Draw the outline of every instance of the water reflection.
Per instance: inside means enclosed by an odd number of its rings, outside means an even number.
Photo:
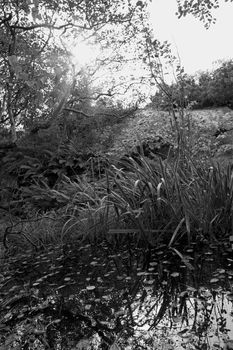
[[[166,290],[161,291],[156,297],[151,297],[150,291],[141,306],[134,303],[135,336],[136,338],[133,344],[128,345],[127,349],[136,349],[138,338],[140,340],[142,348],[151,349],[156,349],[160,348],[169,349],[204,349],[223,348],[228,339],[233,339],[232,301],[231,300],[232,295],[227,293],[221,288],[212,290],[202,287],[197,290],[192,287],[187,287],[184,291],[171,294]]]
[[[38,349],[109,349],[113,350],[126,349],[230,349],[232,345],[233,333],[232,293],[233,261],[227,245],[197,248],[189,246],[181,255],[179,247],[172,250],[163,245],[152,249],[137,248],[130,243],[116,247],[106,242],[95,246],[87,245],[80,247],[59,247],[34,255],[30,253],[7,259],[2,265],[0,291],[0,344],[5,344],[14,333],[15,336],[9,349],[23,348],[24,344],[32,333]]]

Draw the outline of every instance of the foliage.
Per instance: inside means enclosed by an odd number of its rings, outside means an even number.
[[[53,152],[40,148],[34,150],[27,148],[15,148],[8,152],[2,154],[1,161],[1,208],[14,214],[31,217],[36,209],[43,212],[56,208],[57,209],[67,204],[67,200],[50,195],[50,189],[58,187],[64,176],[74,179],[85,175],[92,180],[102,178],[108,165],[108,159],[100,154],[95,154],[90,152],[82,153],[73,148],[69,145],[64,145],[57,150]]]
[[[141,159],[139,155],[130,157],[130,152],[127,161],[127,166],[119,161],[120,154],[118,149],[118,159],[114,159],[115,163],[119,168],[114,170],[104,179],[106,170],[114,161],[91,153],[80,153],[71,145],[61,147],[57,152],[37,153],[30,152],[27,156],[20,152],[14,151],[3,158],[4,164],[3,170],[19,182],[8,185],[8,192],[2,192],[3,200],[5,197],[5,209],[10,208],[11,212],[20,215],[33,215],[34,211],[47,212],[54,209],[58,212],[62,212],[63,231],[62,235],[68,240],[72,237],[78,237],[84,239],[98,240],[108,235],[108,230],[118,227],[122,229],[135,229],[146,244],[165,239],[168,245],[174,233],[175,238],[180,235],[186,237],[188,241],[192,240],[192,232],[200,232],[202,237],[218,238],[218,234],[227,235],[227,230],[231,217],[227,214],[231,207],[231,170],[230,165],[226,173],[219,168],[209,171],[211,163],[208,159],[212,152],[210,143],[209,130],[210,126],[206,125],[205,135],[203,134],[205,126],[197,122],[198,115],[194,116],[190,115],[185,117],[188,123],[183,125],[181,147],[175,147],[168,161],[159,162],[154,153],[154,147],[158,145],[159,137],[150,138],[148,145],[143,141],[137,149],[142,151],[146,157]],[[158,188],[164,195],[158,203]],[[190,225],[190,229],[185,233],[185,225]],[[145,241],[144,231],[149,234]],[[182,221],[181,229],[176,229]],[[153,234],[153,230],[158,230],[158,234]],[[144,129],[141,120],[140,129]],[[152,153],[147,154],[151,146]],[[133,129],[129,126],[131,134]],[[215,206],[219,203],[221,208]],[[224,207],[224,202],[229,204]],[[144,141],[147,138],[142,135]],[[115,204],[115,195],[117,200]]]
[[[49,245],[59,245],[64,243],[62,239],[61,230],[63,223],[63,217],[58,215],[54,212],[43,214],[39,214],[35,211],[33,211],[33,217],[23,220],[12,216],[9,222],[5,221],[4,225],[2,225],[0,232],[3,246],[8,255],[23,254],[27,250],[33,250],[37,251],[41,249],[45,249]]]
[[[152,104],[166,110],[171,110],[173,106],[180,107],[202,108],[211,107],[233,106],[232,96],[230,92],[232,90],[233,74],[232,76],[233,68],[233,63],[232,59],[227,61],[220,61],[217,68],[210,72],[200,72],[193,76],[190,76],[186,74],[183,75],[181,80],[169,85],[166,90],[160,89],[152,98]],[[184,96],[184,101],[182,101],[182,96]]]
[[[226,168],[210,164],[211,140],[206,126],[206,134],[186,107],[198,100],[200,107],[215,102],[220,105],[232,102],[228,90],[231,86],[232,61],[225,62],[212,73],[201,73],[198,78],[186,75],[179,64],[176,69],[177,81],[171,86],[165,83],[162,63],[173,64],[175,60],[171,53],[169,44],[155,40],[145,19],[146,7],[143,1],[59,1],[21,1],[16,2],[3,1],[5,7],[0,19],[0,33],[4,50],[0,68],[3,74],[0,92],[3,98],[2,113],[3,133],[16,132],[17,122],[26,132],[12,149],[1,149],[1,208],[8,217],[0,227],[1,246],[0,289],[0,349],[89,349],[176,348],[173,331],[180,338],[179,347],[183,348],[187,339],[191,349],[208,347],[209,341],[206,331],[212,327],[213,312],[219,292],[222,304],[215,311],[217,325],[216,334],[222,338],[227,332],[223,303],[226,297],[220,286],[226,286],[232,276],[232,258],[228,256],[232,224],[233,190],[233,169],[231,164]],[[152,87],[155,83],[160,89],[153,100],[170,111],[159,114],[153,110],[142,117],[131,113],[137,108],[126,110],[114,98],[117,90],[124,95],[129,91],[128,79],[122,79],[119,86],[114,78],[104,88],[94,85],[97,68],[90,67],[76,72],[64,42],[67,33],[91,38],[107,50],[103,59],[98,61],[104,72],[107,66],[113,67],[112,76],[119,70],[124,58],[123,52],[129,50],[128,39],[137,40],[138,48],[129,58],[133,63],[138,55],[147,66]],[[180,16],[190,12],[208,17],[208,10],[218,2],[207,1],[203,4],[186,1],[183,8],[178,0]],[[122,158],[121,148],[114,141],[114,133],[123,127],[130,129],[127,138],[127,155]],[[63,44],[58,44],[54,30],[63,30]],[[211,293],[198,287],[209,282]],[[129,120],[129,114],[137,122],[134,131]],[[113,155],[112,159],[102,155],[109,150]],[[110,42],[114,54],[108,58]],[[161,143],[166,152],[161,155]],[[232,302],[232,292],[226,295]],[[220,252],[220,262],[215,261]],[[140,145],[129,149],[139,141]]]
[[[178,11],[177,14],[179,18],[188,14],[192,14],[193,15],[197,18],[204,23],[205,27],[208,28],[213,23],[217,20],[213,17],[212,10],[218,8],[219,6],[219,0],[208,0],[204,1],[194,0],[177,0],[178,7]],[[226,2],[230,0],[225,0],[225,2]],[[232,2],[232,0],[229,1]]]
[[[70,115],[64,116],[63,120],[59,121],[62,123],[62,132],[61,139],[70,144],[71,148],[75,148],[79,152],[96,152],[105,153],[112,146],[116,132],[121,129],[125,121],[129,116],[133,116],[136,109],[136,107],[124,108],[122,106],[111,104],[110,100],[103,104],[100,102],[93,108],[89,108],[89,114],[77,117],[77,115],[71,113]]]
[[[105,27],[115,30],[117,23],[127,45],[127,35],[133,25],[139,25],[138,18],[144,18],[146,5],[142,2],[133,2],[126,0],[122,1],[116,0],[110,3],[105,1],[80,1],[76,4],[72,1],[34,1],[28,2],[23,0],[16,3],[12,1],[2,1],[2,10],[0,14],[1,62],[0,69],[2,77],[0,91],[2,101],[1,108],[1,124],[11,129],[11,138],[14,143],[17,137],[16,132],[18,127],[35,131],[42,126],[49,125],[56,120],[68,101],[68,107],[74,109],[78,106],[78,110],[85,112],[85,105],[88,100],[96,100],[102,95],[102,91],[98,87],[94,94],[90,87],[90,80],[95,80],[94,75],[103,64],[104,60],[88,70],[78,69],[74,66],[69,48],[65,43],[69,41],[71,37],[75,40],[80,40],[88,36],[89,41],[98,35],[98,29],[104,34]],[[112,97],[111,86],[108,91],[104,91],[103,95]],[[124,44],[120,40],[120,44],[115,34],[115,46]],[[55,33],[60,31],[60,37]]]
[[[195,236],[198,232],[205,237],[214,239],[223,235],[227,234],[231,220],[229,216],[228,212],[232,206],[232,183],[231,178],[232,170],[230,166],[225,174],[219,169],[211,169],[208,175],[208,171],[203,169],[201,164],[194,164],[187,159],[187,161],[178,159],[173,166],[153,163],[149,163],[145,158],[141,160],[143,166],[139,166],[132,158],[132,168],[129,175],[123,173],[119,170],[115,179],[115,187],[117,188],[110,193],[110,200],[117,209],[117,213],[120,221],[127,222],[127,227],[136,229],[142,239],[151,244],[157,244],[157,240],[166,238],[172,243],[177,233],[175,229],[182,220],[184,220],[184,226],[180,228],[179,237],[186,236],[187,241],[196,240]],[[230,201],[225,202],[227,197]]]
[[[71,180],[65,177],[55,189],[43,188],[39,186],[32,186],[30,197],[27,197],[27,201],[31,201],[35,204],[46,198],[50,204],[54,200],[58,207],[62,206],[64,225],[62,235],[70,239],[89,240],[93,242],[109,237],[111,230],[135,231],[137,241],[149,246],[164,242],[171,247],[178,241],[183,240],[188,243],[202,239],[217,240],[228,235],[230,224],[232,219],[231,214],[233,196],[232,183],[232,168],[230,164],[226,170],[216,167],[207,168],[203,162],[188,158],[189,154],[181,153],[177,150],[175,158],[165,162],[143,156],[137,159],[129,158],[127,162],[127,171],[123,170],[124,164],[119,163],[118,168],[113,167],[106,179],[92,183],[81,180]]]
[[[67,200],[65,222],[62,231],[62,235],[69,240],[74,240],[78,239],[82,241],[100,242],[107,237],[109,228],[116,222],[115,214],[113,209],[107,202],[107,192],[104,180],[92,184],[84,180],[76,182],[70,181],[69,179],[65,179],[60,189],[54,194],[57,196],[66,196]]]
[[[212,83],[210,87],[213,98],[218,106],[224,105],[233,106],[233,101],[231,93],[230,95],[230,91],[233,87],[233,60],[230,60],[226,61],[220,62],[219,67],[215,69],[212,75]]]

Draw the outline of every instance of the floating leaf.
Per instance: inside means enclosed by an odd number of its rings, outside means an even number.
[[[208,252],[203,253],[208,256],[211,255],[213,255],[213,252],[212,251],[208,251]]]
[[[38,282],[36,282],[31,285],[34,286],[34,287],[39,285],[41,283]]]
[[[179,276],[180,274],[177,272],[173,272],[171,275],[171,277],[175,277],[174,278]]]
[[[210,281],[210,283],[215,283],[219,282],[219,279],[217,278],[212,278]]]
[[[186,252],[189,253],[193,253],[194,250],[190,248],[191,249],[187,249]]]
[[[56,320],[53,321],[51,322],[56,324],[61,322],[61,319],[54,319]]]
[[[90,291],[95,289],[96,287],[93,285],[88,285],[90,286],[86,286],[86,289]]]
[[[146,284],[151,285],[156,281],[154,280],[148,280],[150,281],[145,281]]]
[[[62,285],[58,287],[57,290],[61,289],[66,287],[66,285]]]
[[[139,272],[138,271],[137,276],[145,276],[145,272]]]

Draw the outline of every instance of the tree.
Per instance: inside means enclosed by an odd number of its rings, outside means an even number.
[[[204,23],[205,27],[208,28],[213,22],[214,24],[216,20],[213,16],[212,12],[210,12],[214,9],[217,9],[219,6],[219,0],[177,0],[178,9],[177,14],[179,18],[186,16],[187,14],[191,14],[197,18]],[[225,2],[229,1],[232,2],[233,0],[225,0]]]
[[[118,0],[113,1],[105,0],[64,0],[60,1],[54,0],[17,0],[2,0],[0,4],[0,43],[1,47],[0,70],[2,77],[0,86],[1,106],[1,124],[11,129],[11,142],[16,142],[17,136],[16,131],[18,126],[31,127],[38,121],[48,125],[54,120],[64,107],[78,79],[79,72],[75,72],[67,48],[60,45],[60,38],[65,39],[71,35],[75,38],[81,37],[97,37],[98,31],[104,33],[104,29],[118,25],[122,28],[122,32],[132,27],[136,20],[145,13],[145,5],[143,1]],[[38,129],[38,125],[34,129]]]
[[[220,66],[216,69],[214,71],[212,77],[212,93],[215,101],[218,106],[233,106],[233,98],[232,94],[233,88],[233,60],[223,61]]]

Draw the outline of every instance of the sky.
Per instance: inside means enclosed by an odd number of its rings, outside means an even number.
[[[178,52],[181,59],[181,62],[185,69],[186,73],[192,74],[200,70],[208,70],[214,68],[213,63],[218,60],[221,59],[233,58],[233,44],[232,40],[233,28],[233,3],[226,3],[222,0],[220,0],[220,8],[213,12],[212,12],[217,19],[216,23],[211,25],[210,29],[206,30],[201,22],[197,19],[190,15],[180,19],[175,15],[177,8],[176,0],[152,0],[150,7],[150,12],[151,20],[154,30],[155,38],[162,40],[167,40],[172,44],[174,51],[174,55]]]

